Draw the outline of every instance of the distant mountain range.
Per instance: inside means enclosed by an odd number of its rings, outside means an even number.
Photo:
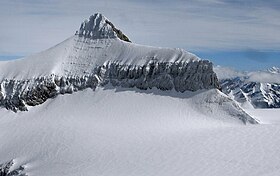
[[[241,104],[242,106],[258,108],[280,108],[280,68],[276,67],[271,68],[263,71],[247,72],[242,72],[231,69],[218,66],[214,69],[218,76],[220,85],[223,92]]]

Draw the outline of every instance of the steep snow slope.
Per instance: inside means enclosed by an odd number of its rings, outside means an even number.
[[[75,35],[54,47],[42,52],[19,60],[9,61],[4,61],[0,62],[1,78],[22,80],[20,79],[29,79],[36,77],[48,76],[52,74],[60,76],[82,76],[86,74],[91,74],[97,66],[101,66],[107,63],[117,63],[123,65],[133,65],[138,66],[146,65],[151,62],[168,62],[172,63],[189,62],[199,62],[199,60],[196,56],[181,49],[174,49],[153,47],[145,46],[124,42],[118,39],[99,39],[93,40]],[[210,62],[208,62],[210,67]]]
[[[237,71],[227,68],[220,67],[216,67],[215,70],[218,76],[222,91],[230,96],[241,104],[245,107],[249,107],[250,106],[256,108],[280,108],[280,75],[279,68],[275,67],[271,68],[266,71],[246,72],[241,72]]]
[[[193,91],[204,89],[219,88],[216,75],[213,71],[212,63],[205,60],[201,60],[194,55],[180,49],[161,48],[137,45],[126,41],[124,34],[113,26],[105,17],[100,14],[95,14],[82,24],[79,31],[73,36],[54,47],[42,52],[20,60],[5,62],[0,62],[0,105],[6,108],[14,111],[21,110],[27,110],[27,105],[32,106],[40,104],[44,102],[48,99],[60,94],[70,93],[87,88],[95,89],[97,86],[104,85],[111,82],[114,86],[131,87],[136,87],[140,89],[149,89],[155,87],[162,90],[170,90],[174,89],[179,92],[183,92],[188,90]]]
[[[13,159],[16,168],[22,166],[26,175],[76,175],[155,175],[240,175],[266,173],[279,166],[279,150],[276,140],[269,141],[280,132],[278,128],[271,128],[275,131],[270,134],[269,128],[254,127],[250,125],[244,126],[241,120],[234,120],[247,114],[232,110],[232,101],[228,101],[226,97],[215,90],[179,93],[175,91],[166,91],[165,94],[156,89],[145,91],[137,89],[112,88],[108,86],[104,88],[97,88],[95,92],[89,89],[70,95],[61,95],[25,112],[14,113],[0,108],[0,163],[4,163]],[[271,147],[260,150],[267,145]]]

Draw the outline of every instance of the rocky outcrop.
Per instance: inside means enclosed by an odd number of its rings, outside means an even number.
[[[24,168],[23,166],[20,166],[17,168],[12,169],[13,164],[14,166],[14,162],[12,159],[11,161],[1,164],[0,165],[0,176],[27,176],[24,172],[23,174]]]
[[[202,61],[186,63],[188,62],[171,63],[167,62],[160,63],[151,61],[149,64],[142,66],[124,65],[120,65],[117,63],[110,63],[99,68],[98,72],[100,76],[105,78],[104,82],[109,82],[115,86],[130,87],[136,87],[140,89],[150,89],[154,87],[163,90],[169,90],[174,89],[179,92],[191,91],[195,91],[201,89],[217,88],[218,86],[217,79],[215,74],[212,69],[212,64],[208,61],[204,61]]]
[[[101,66],[97,66],[92,73],[82,76],[62,76],[52,75],[26,80],[10,80],[6,79],[1,81],[0,94],[0,106],[1,106],[14,111],[26,111],[28,106],[35,106],[44,103],[47,99],[52,98],[60,94],[64,94],[71,93],[88,88],[94,89],[98,86],[103,86],[110,83],[114,86],[118,86],[131,88],[134,87],[146,90],[146,89],[157,88],[161,90],[169,90],[174,89],[179,92],[192,91],[203,89],[219,88],[218,80],[212,69],[212,62],[201,60],[196,62],[180,62],[176,63],[168,62],[160,62],[152,61],[149,63],[141,66],[139,65],[123,65],[116,62],[111,62],[105,63]]]

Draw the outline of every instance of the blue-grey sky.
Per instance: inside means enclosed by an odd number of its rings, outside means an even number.
[[[230,66],[242,69],[260,69],[274,65],[280,66],[280,0],[274,0],[166,0],[97,0],[66,0],[0,0],[0,60],[16,58],[16,56],[23,56],[44,50],[64,40],[72,35],[79,27],[81,22],[92,14],[99,12],[103,14],[125,33],[133,42],[141,44],[177,48],[182,48],[192,52],[203,58],[210,59],[216,64]],[[235,64],[240,61],[244,61],[243,64]]]

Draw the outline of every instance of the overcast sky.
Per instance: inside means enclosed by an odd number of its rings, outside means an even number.
[[[280,60],[279,56],[280,46],[280,0],[163,0],[100,0],[96,1],[92,0],[15,0],[0,0],[0,56],[13,56],[18,55],[23,56],[44,50],[64,40],[74,34],[79,27],[81,22],[92,14],[99,12],[103,14],[126,34],[135,43],[148,45],[168,47],[179,47],[206,57],[213,57],[217,52],[222,53],[233,52],[237,53],[256,62],[262,62],[262,58],[267,58],[280,66]]]

